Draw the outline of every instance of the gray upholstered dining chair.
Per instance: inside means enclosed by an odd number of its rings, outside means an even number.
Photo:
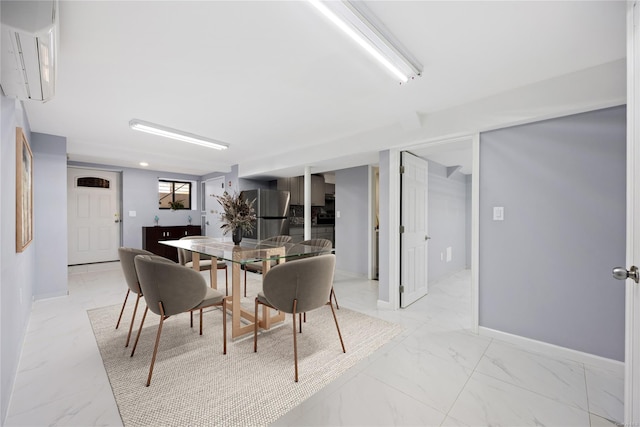
[[[261,249],[266,248],[275,247],[286,244],[291,242],[292,237],[287,235],[278,235],[262,240],[256,245],[256,249]],[[262,261],[258,261],[260,262],[247,263],[242,266],[244,270],[244,296],[247,297],[247,271],[258,273],[262,273],[263,265]],[[271,268],[278,263],[274,260],[275,261],[271,261]]]
[[[332,253],[331,252],[333,245],[331,241],[327,239],[317,238],[303,241],[293,246],[289,250],[289,252],[294,253],[300,253],[304,252],[304,246],[310,246],[322,248],[322,250],[318,253],[311,254],[307,255],[301,255],[287,258],[286,262],[290,262],[322,254]],[[337,309],[339,309],[339,305],[337,299],[333,286],[331,288],[331,297],[332,297]],[[305,322],[306,320],[306,313],[305,315]]]
[[[178,259],[180,264],[193,269],[193,261],[192,252],[184,249],[178,248]],[[212,260],[210,256],[204,255],[200,255],[199,267],[201,271],[212,269]],[[225,285],[226,295],[228,295],[228,270],[226,262],[218,259],[216,268],[219,270],[224,269],[225,271]],[[208,239],[208,236],[185,236],[179,240],[194,239]]]
[[[255,300],[255,319],[258,320],[258,308],[260,304],[273,308],[286,313],[291,313],[293,318],[293,341],[294,349],[295,381],[298,382],[297,338],[296,325],[296,314],[313,310],[326,305],[330,306],[336,326],[342,349],[346,353],[337,318],[330,297],[335,267],[335,255],[329,254],[302,259],[295,262],[286,262],[275,266],[269,270],[263,279],[263,292],[259,293]],[[254,352],[257,352],[258,321],[254,325]]]
[[[151,255],[138,255],[134,261],[139,279],[140,286],[147,304],[136,338],[131,355],[134,355],[141,333],[148,310],[160,316],[160,319],[146,386],[150,385],[152,375],[164,321],[173,315],[200,310],[200,335],[202,335],[202,309],[214,306],[222,306],[223,340],[223,354],[226,354],[226,299],[223,294],[207,286],[205,279],[196,271],[161,257]]]
[[[124,247],[120,247],[118,250],[120,262],[128,288],[120,313],[116,326],[116,330],[119,327],[127,301],[128,297],[131,292],[134,292],[137,296],[125,345],[125,347],[128,347],[140,299],[142,295],[134,262],[135,255],[152,255],[152,253],[145,250]]]

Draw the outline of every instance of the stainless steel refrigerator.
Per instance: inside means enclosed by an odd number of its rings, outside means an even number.
[[[247,200],[256,200],[254,204],[257,219],[253,227],[253,233],[244,232],[243,238],[252,239],[259,241],[271,237],[279,235],[289,235],[289,213],[290,193],[286,191],[263,189],[247,190],[242,192],[243,196]]]

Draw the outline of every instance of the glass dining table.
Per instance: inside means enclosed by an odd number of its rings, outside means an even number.
[[[289,260],[312,256],[330,252],[324,247],[295,243],[278,244],[263,242],[254,242],[243,240],[239,245],[235,245],[230,239],[220,238],[203,239],[166,240],[159,243],[192,252],[193,269],[200,271],[200,257],[203,255],[211,257],[211,265],[215,266],[218,260],[226,261],[230,263],[232,271],[232,281],[231,294],[227,297],[227,306],[231,313],[232,319],[232,338],[240,337],[253,332],[256,320],[260,328],[269,330],[273,323],[284,321],[284,313],[270,313],[270,309],[264,306],[261,314],[257,320],[253,309],[247,310],[240,305],[241,294],[240,277],[243,266],[249,263],[262,262],[262,269],[263,275],[268,272],[273,261],[279,264]],[[214,266],[211,270],[211,287],[217,290],[217,270]]]

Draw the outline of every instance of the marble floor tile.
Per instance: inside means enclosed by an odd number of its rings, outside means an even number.
[[[606,419],[599,416],[598,415],[590,414],[590,417],[591,427],[623,427],[623,424]]]
[[[476,368],[476,372],[482,373],[509,383],[546,396],[565,404],[571,405],[588,412],[587,394],[585,384],[585,374],[583,364],[566,360],[559,360],[523,350],[515,346],[497,340],[493,340]]]
[[[445,414],[365,374],[359,374],[333,393],[322,399],[317,399],[313,396],[293,411],[277,421],[274,425],[283,426],[433,426],[439,426],[445,418]]]
[[[431,355],[459,364],[463,367],[469,369],[474,369],[477,364],[480,360],[492,340],[486,337],[475,335],[469,332],[461,331],[451,331],[423,328],[408,336],[403,342],[406,346],[416,351],[426,355]]]
[[[399,343],[394,349],[376,360],[363,370],[363,372],[400,391],[444,413],[448,412],[471,375],[472,371],[463,367],[460,364],[407,348],[403,343]]]
[[[605,369],[585,364],[587,390],[589,402],[589,412],[604,418],[618,423],[622,423],[624,419],[624,367],[621,363],[617,369]]]
[[[468,425],[501,426],[589,426],[589,413],[573,406],[563,404],[541,395],[476,372],[472,376],[452,408],[448,415],[455,420]]]

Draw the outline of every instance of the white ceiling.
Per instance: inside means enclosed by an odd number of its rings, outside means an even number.
[[[150,163],[149,169],[198,175],[227,170],[234,164],[252,163],[266,162],[264,176],[299,175],[302,166],[300,153],[314,151],[318,171],[377,162],[378,148],[368,146],[366,134],[382,127],[398,130],[388,136],[396,145],[406,138],[404,131],[419,122],[419,117],[522,86],[625,58],[625,2],[621,1],[470,1],[366,1],[366,6],[424,67],[423,77],[402,86],[333,27],[304,1],[60,1],[60,45],[56,98],[46,103],[25,102],[32,131],[67,136],[69,160],[136,168],[141,160]],[[127,126],[133,117],[227,142],[231,148],[222,152],[135,132]],[[470,161],[469,149],[454,147],[455,153],[437,153],[435,160],[448,166],[461,163],[460,156]],[[348,157],[332,141],[349,141]]]

